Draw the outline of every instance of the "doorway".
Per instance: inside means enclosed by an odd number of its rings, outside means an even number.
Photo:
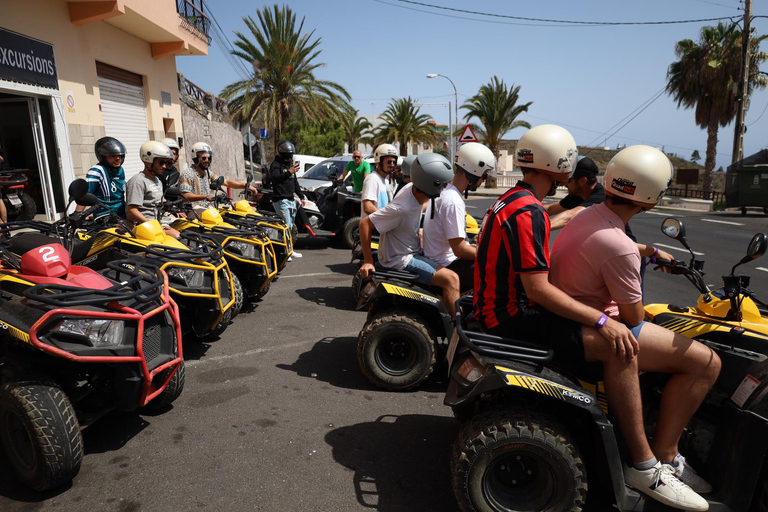
[[[64,194],[53,123],[50,99],[0,93],[0,154],[4,158],[3,169],[27,169],[26,175],[28,180],[23,191],[35,201],[37,213],[52,219],[56,212],[64,211]]]

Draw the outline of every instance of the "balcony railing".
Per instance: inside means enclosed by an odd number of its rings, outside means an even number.
[[[210,25],[210,20],[204,12],[204,7],[203,0],[177,0],[177,11],[181,19],[183,27],[196,35],[210,44],[211,39],[209,35]]]
[[[185,95],[192,98],[201,104],[224,116],[227,116],[226,105],[226,101],[221,98],[216,97],[200,88],[200,87],[185,78],[180,86],[181,88],[183,85],[183,91],[179,91],[186,94]]]

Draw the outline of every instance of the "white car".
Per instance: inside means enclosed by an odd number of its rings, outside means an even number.
[[[298,180],[301,187],[307,190],[313,191],[318,188],[329,186],[331,180],[341,176],[347,163],[352,160],[352,156],[342,156],[338,157],[334,157],[323,160],[314,166],[302,176]],[[352,178],[349,174],[345,179],[344,184],[349,191],[353,191]],[[373,158],[366,158],[370,165],[373,171]]]

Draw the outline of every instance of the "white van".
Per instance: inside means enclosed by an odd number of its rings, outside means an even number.
[[[325,157],[321,157],[306,155],[294,154],[294,162],[298,162],[300,165],[300,169],[296,172],[296,177],[301,177],[302,175],[316,164],[326,159]]]

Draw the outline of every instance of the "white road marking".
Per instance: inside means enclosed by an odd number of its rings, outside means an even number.
[[[676,215],[674,215],[670,213],[654,212],[646,211],[645,214],[655,215],[667,217],[674,217],[672,216],[679,217]],[[684,217],[680,216],[678,216],[682,218]]]
[[[209,363],[245,357],[264,353],[277,350],[288,349],[304,346],[317,343],[317,340],[305,340],[307,341],[296,342],[288,344],[274,346],[250,350],[234,354],[221,355],[193,361],[185,361],[185,367],[194,367]],[[357,336],[360,332],[353,332],[355,333],[345,334],[338,337],[348,337]]]
[[[756,267],[756,269],[761,271],[768,272],[768,268],[760,267]]]
[[[338,273],[334,272],[324,272],[322,273],[310,273],[306,274],[294,275],[279,276],[281,280],[282,279],[292,278],[303,277],[322,276],[323,275],[338,275]]]
[[[707,222],[717,223],[722,224],[739,226],[743,226],[746,224],[733,222],[703,218],[700,220]]]
[[[466,205],[465,204],[466,208],[471,208],[476,209],[477,207],[478,206],[467,205],[469,204]]]
[[[652,245],[655,246],[662,247],[666,249],[669,249],[677,251],[685,252],[690,254],[689,251],[683,248],[654,242]],[[699,256],[703,256],[704,254],[705,253],[695,252],[694,250],[693,254]]]

